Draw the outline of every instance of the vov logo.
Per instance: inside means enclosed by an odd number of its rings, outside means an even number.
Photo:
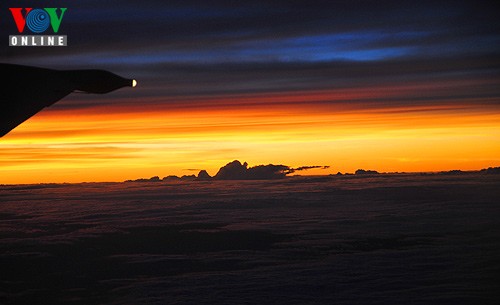
[[[67,8],[9,8],[19,33],[23,34],[28,31],[34,34],[43,34],[51,28],[54,34],[58,33]],[[9,35],[9,46],[67,46],[67,35]]]

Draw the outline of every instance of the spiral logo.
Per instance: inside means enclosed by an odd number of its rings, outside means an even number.
[[[48,13],[44,10],[40,9],[33,9],[26,17],[26,24],[27,26],[32,32],[37,33],[41,33],[45,31],[46,31],[50,24],[50,17]]]
[[[67,9],[63,7],[61,8],[52,7],[40,8],[32,8],[13,7],[9,8],[17,29],[20,35],[9,35],[9,46],[34,46],[38,47],[51,46],[67,46],[67,35],[58,35],[59,30]],[[50,26],[51,30],[48,34],[46,33]],[[27,33],[23,34],[26,28]]]

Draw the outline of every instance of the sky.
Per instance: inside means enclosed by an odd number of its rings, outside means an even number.
[[[105,69],[139,82],[137,88],[124,88],[105,95],[74,93],[34,116],[0,139],[0,184],[25,183],[121,181],[143,177],[194,174],[203,169],[213,176],[221,166],[236,159],[254,166],[262,164],[284,164],[291,167],[310,166],[330,166],[300,174],[325,174],[352,172],[360,168],[389,172],[414,172],[452,170],[475,170],[500,164],[500,17],[493,1],[150,1],[10,1],[2,1],[0,12],[1,27],[0,62],[29,65],[57,69]],[[8,35],[19,35],[9,7],[67,7],[58,34],[68,36],[68,47],[8,47]]]

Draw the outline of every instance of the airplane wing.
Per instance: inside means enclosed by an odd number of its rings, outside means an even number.
[[[79,91],[98,94],[104,94],[125,87],[135,87],[136,81],[131,79],[127,79],[105,70],[90,69],[86,70],[58,70],[27,66],[0,63],[0,85],[0,137],[2,137],[19,125],[46,107],[48,107],[75,91]]]

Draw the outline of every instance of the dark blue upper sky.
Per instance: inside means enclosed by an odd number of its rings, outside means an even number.
[[[460,78],[475,77],[498,78],[500,66],[500,18],[493,1],[225,1],[220,0],[210,1],[43,1],[3,1],[0,17],[3,22],[0,31],[5,43],[0,46],[0,61],[57,68],[104,68],[139,79],[146,95],[181,95],[234,92],[251,92],[362,86],[371,84],[407,81],[445,77]],[[18,34],[8,7],[68,7],[58,34],[68,35],[68,47],[54,48],[32,48],[8,47],[7,36]]]

